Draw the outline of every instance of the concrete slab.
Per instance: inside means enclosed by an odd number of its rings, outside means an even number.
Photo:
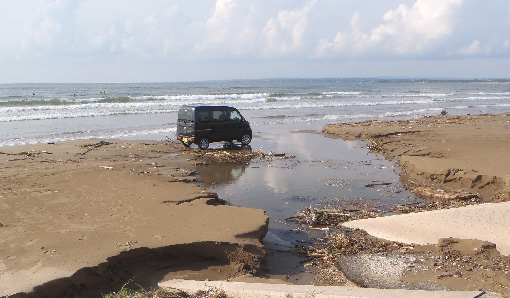
[[[373,236],[384,239],[412,244],[436,244],[439,239],[451,237],[465,239],[475,239],[487,241],[495,243],[501,254],[506,255],[510,255],[510,231],[508,228],[510,225],[510,202],[495,203],[475,205],[471,206],[416,213],[358,220],[342,224],[347,227],[363,229]]]
[[[341,298],[373,298],[377,297],[398,298],[408,298],[408,297],[421,298],[501,298],[500,295],[489,293],[482,291],[429,291],[393,289],[373,289],[346,287],[330,286],[296,285],[234,282],[218,281],[171,280],[158,284],[162,288],[169,288],[178,289],[190,293],[194,293],[200,290],[205,291],[209,289],[222,289],[229,297],[236,298],[243,298],[247,297],[254,298],[271,298],[276,297],[287,298],[291,297],[298,298],[312,297],[317,298],[330,298],[334,297]]]

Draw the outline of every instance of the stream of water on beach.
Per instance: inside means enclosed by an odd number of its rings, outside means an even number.
[[[285,154],[286,158],[269,157],[246,164],[219,164],[202,166],[197,169],[203,180],[204,185],[232,205],[263,209],[270,218],[269,229],[264,242],[268,250],[268,260],[271,277],[286,279],[294,283],[309,284],[313,275],[307,274],[302,262],[305,260],[293,251],[296,246],[306,246],[313,241],[312,237],[321,237],[328,231],[311,229],[307,226],[291,220],[298,212],[310,207],[317,208],[336,206],[365,209],[380,212],[385,212],[398,205],[420,201],[399,184],[397,170],[394,165],[381,157],[369,152],[361,142],[350,142],[326,137],[320,133],[321,124],[289,124],[276,127],[269,126],[257,126],[254,131],[252,150],[260,150],[266,153]],[[222,149],[219,143],[211,149]]]

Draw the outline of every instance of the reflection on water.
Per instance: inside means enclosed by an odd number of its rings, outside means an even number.
[[[291,125],[283,126],[255,126],[252,144],[253,150],[260,150],[266,153],[285,153],[287,157],[294,154],[295,158],[261,158],[242,164],[217,164],[199,167],[198,171],[202,174],[205,186],[216,193],[231,205],[263,209],[270,218],[269,233],[265,240],[270,252],[268,256],[272,274],[281,277],[297,274],[304,269],[299,264],[299,257],[288,253],[288,243],[297,244],[309,242],[310,231],[295,223],[285,220],[310,206],[319,207],[333,204],[337,206],[370,208],[375,211],[388,210],[397,205],[417,201],[415,197],[401,186],[396,170],[392,164],[379,156],[370,153],[362,143],[329,138],[317,132],[321,127]],[[293,282],[304,283],[301,277],[295,277]]]
[[[207,165],[197,165],[197,171],[200,173],[203,180],[203,183],[206,188],[212,188],[217,187],[223,184],[232,184],[244,174],[246,167],[250,165],[245,163],[240,164],[230,163],[223,163],[225,164]]]

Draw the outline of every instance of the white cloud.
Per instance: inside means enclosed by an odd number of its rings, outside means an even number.
[[[291,52],[297,51],[307,47],[306,40],[309,31],[311,30],[309,20],[309,14],[317,2],[316,0],[312,0],[303,7],[296,10],[283,10],[279,12],[277,17],[269,19],[263,30],[264,36],[266,41],[266,45],[264,49],[264,54],[267,56],[271,56],[275,54],[287,54]]]
[[[454,28],[454,19],[456,11],[462,3],[462,0],[418,0],[411,6],[401,3],[396,9],[387,11],[383,18],[383,22],[369,32],[362,32],[362,14],[358,12],[351,17],[351,32],[338,32],[333,41],[328,43],[326,39],[320,41],[316,49],[315,56],[320,57],[333,54],[347,54],[357,56],[368,54],[412,55],[419,55],[443,42],[452,35]]]
[[[482,52],[480,40],[475,40],[468,46],[460,49],[459,52],[464,55],[473,55],[478,54]]]
[[[506,39],[503,44],[503,49],[510,49],[510,39]]]
[[[313,43],[308,34],[311,30],[309,16],[318,0],[304,0],[294,1],[286,0],[277,2],[268,0],[249,2],[226,0],[217,0],[215,8],[208,19],[202,23],[200,29],[195,32],[197,37],[193,48],[196,54],[203,58],[215,57],[240,59],[241,58],[254,59],[267,58],[271,59],[295,52],[302,52],[311,48]]]
[[[127,1],[113,1],[90,0],[81,3],[76,9],[74,21],[76,28],[76,34],[79,38],[77,42],[85,55],[93,57],[108,57],[113,58],[112,54],[127,57],[131,61],[156,61],[168,59],[178,56],[185,57],[190,55],[191,40],[194,36],[194,17],[203,17],[204,15],[201,9],[195,9],[191,7],[189,2],[178,3],[161,0],[137,1],[133,0]]]
[[[62,32],[62,25],[59,19],[66,1],[58,0],[51,1],[33,1],[27,7],[26,3],[15,1],[13,6],[3,3],[0,7],[0,54],[4,59],[9,58],[17,60],[22,59],[26,56],[35,57],[42,56],[50,52],[55,49],[55,43],[59,38]]]
[[[240,18],[245,13],[241,13],[239,5],[233,0],[217,0],[214,10],[211,16],[208,18],[203,27],[203,40],[197,40],[194,50],[201,55],[209,56],[209,54],[215,54],[222,49],[224,50],[219,53],[230,53],[232,48],[236,47],[237,38],[239,35],[240,26],[245,24],[239,24]]]
[[[174,69],[178,65],[182,71],[210,71],[213,78],[218,74],[218,68],[232,76],[239,72],[240,77],[252,76],[250,69],[267,69],[267,76],[286,76],[281,66],[308,65],[320,74],[324,61],[406,61],[410,59],[425,60],[450,60],[478,57],[491,59],[510,57],[510,5],[508,0],[489,0],[484,2],[469,0],[262,0],[255,1],[239,0],[194,1],[174,0],[89,0],[85,1],[63,0],[0,0],[0,61],[7,72],[6,64],[29,67],[40,65],[94,65],[98,68],[109,66],[141,65],[149,69],[156,67]],[[289,76],[296,76],[295,72],[289,70]]]

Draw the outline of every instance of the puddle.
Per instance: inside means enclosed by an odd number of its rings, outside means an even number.
[[[231,205],[263,209],[270,218],[269,231],[264,241],[268,250],[268,260],[271,276],[300,284],[309,284],[311,280],[302,264],[304,260],[293,252],[292,248],[296,245],[305,245],[311,243],[313,237],[322,235],[323,231],[311,230],[295,222],[286,220],[309,206],[318,207],[332,205],[342,208],[355,206],[373,211],[389,211],[393,206],[419,201],[413,194],[403,188],[399,182],[398,169],[382,157],[369,152],[361,142],[351,142],[329,138],[319,133],[321,125],[295,125],[255,126],[253,140],[251,144],[252,150],[267,153],[285,153],[288,159],[276,158],[255,160],[244,164],[226,164],[198,166],[197,171],[201,174],[204,186],[217,194]],[[212,149],[221,148],[221,144],[212,144]]]

